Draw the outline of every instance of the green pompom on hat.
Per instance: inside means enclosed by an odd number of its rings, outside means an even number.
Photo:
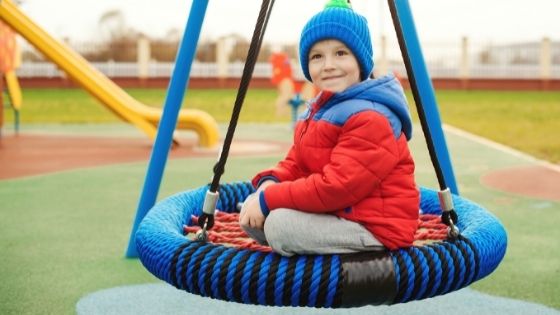
[[[352,8],[350,2],[347,0],[330,0],[325,6],[325,8],[332,7],[348,8],[350,9]]]
[[[335,39],[344,43],[352,52],[357,59],[361,70],[361,79],[364,80],[368,78],[373,70],[373,48],[367,20],[361,15],[356,13],[352,8],[348,0],[330,0],[322,11],[313,16],[304,27],[301,34],[299,48],[300,56],[300,62],[305,77],[312,82],[309,72],[308,65],[309,52],[315,43],[322,40]]]

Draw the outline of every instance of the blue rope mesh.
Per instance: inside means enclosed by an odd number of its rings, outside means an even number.
[[[456,240],[426,245],[421,248],[412,248],[399,250],[392,253],[394,263],[399,266],[394,270],[399,273],[396,277],[398,285],[398,294],[395,303],[411,301],[443,294],[460,289],[486,276],[494,270],[504,256],[507,243],[507,236],[500,222],[492,215],[477,205],[458,196],[454,196],[454,203],[460,217],[458,226],[461,232],[461,237]],[[439,203],[436,192],[425,189],[422,189],[421,209],[426,213],[439,214]],[[431,275],[426,278],[427,274]]]
[[[192,241],[183,236],[183,224],[190,224],[192,215],[200,215],[204,197],[208,187],[202,187],[171,196],[157,204],[142,221],[136,234],[136,242],[142,263],[154,275],[180,289],[203,296],[249,304],[284,306],[343,307],[344,293],[352,289],[345,287],[344,268],[340,255],[304,256],[283,257],[277,254],[244,249],[229,248],[222,245]],[[461,219],[458,225],[462,236],[458,239],[441,242],[389,252],[393,267],[396,291],[391,300],[383,301],[384,305],[428,298],[457,290],[486,276],[494,270],[504,256],[507,243],[507,236],[499,221],[480,206],[454,195],[455,208]],[[220,186],[220,198],[216,207],[222,211],[235,212],[238,204],[254,191],[249,182],[237,182]],[[440,214],[437,192],[422,188],[421,208],[424,213]]]

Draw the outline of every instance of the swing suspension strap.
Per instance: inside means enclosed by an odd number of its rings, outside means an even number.
[[[416,106],[419,118],[426,142],[432,164],[436,174],[440,188],[438,195],[442,211],[441,219],[449,228],[449,236],[455,238],[459,236],[459,231],[456,225],[458,221],[457,213],[455,212],[451,193],[444,176],[441,164],[437,155],[433,138],[427,119],[422,100],[417,83],[415,79],[415,75],[410,56],[407,49],[403,30],[401,26],[398,22],[398,16],[395,0],[388,0],[390,10],[393,20],[400,48],[407,72],[411,80],[409,80]]]
[[[229,125],[220,155],[218,161],[213,168],[214,174],[210,187],[205,197],[202,214],[198,220],[198,224],[202,229],[197,238],[202,241],[206,240],[206,230],[212,228],[214,224],[214,215],[219,194],[219,185],[221,176],[224,172],[230,148],[241,110],[248,88],[262,43],[265,32],[270,16],[274,4],[274,0],[263,0],[256,24],[251,41],[243,72]]]

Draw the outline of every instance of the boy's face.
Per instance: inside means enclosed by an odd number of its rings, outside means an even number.
[[[360,82],[360,68],[357,60],[351,50],[343,43],[337,40],[330,39],[317,42],[312,47],[309,53],[309,59],[308,63],[309,73],[313,83],[320,89],[335,92],[340,92],[352,85]]]

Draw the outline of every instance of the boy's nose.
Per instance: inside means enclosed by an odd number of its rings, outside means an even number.
[[[324,59],[324,67],[325,69],[329,69],[334,67],[334,61],[332,57],[326,56]]]

